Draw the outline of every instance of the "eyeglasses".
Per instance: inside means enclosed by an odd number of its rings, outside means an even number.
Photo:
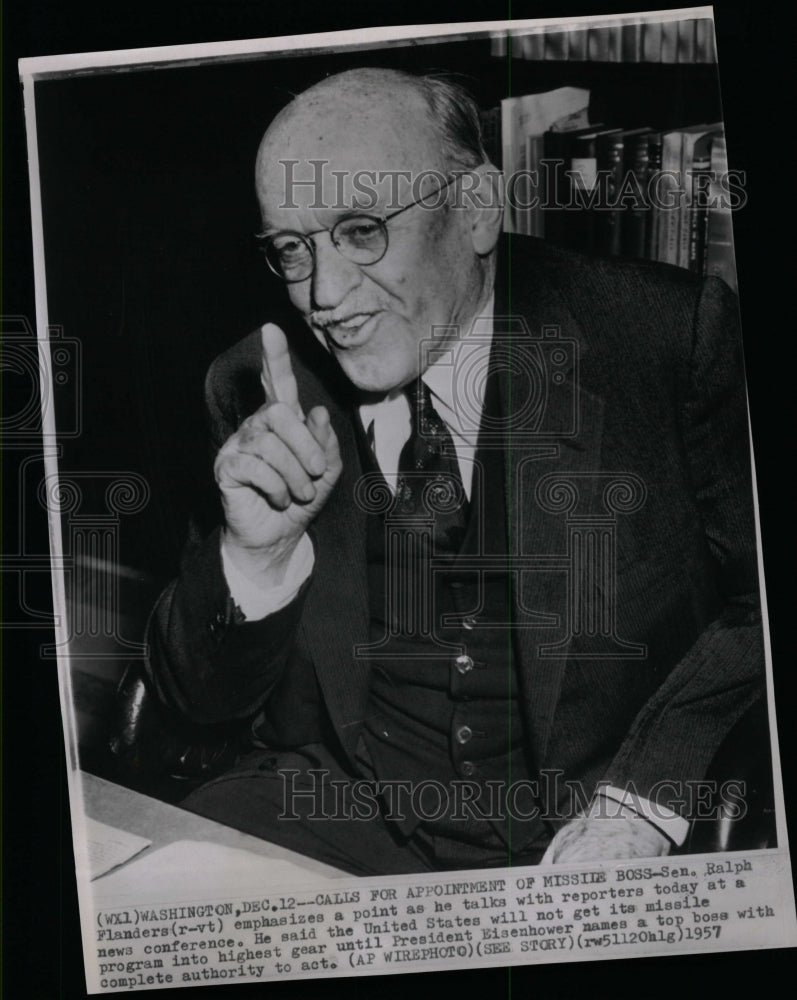
[[[363,266],[368,266],[378,263],[385,255],[388,248],[388,237],[387,222],[420,203],[427,198],[448,188],[457,178],[453,177],[437,189],[390,214],[380,217],[364,214],[350,215],[341,219],[330,229],[324,228],[305,234],[292,231],[282,231],[260,238],[262,252],[271,271],[287,283],[298,283],[311,277],[315,268],[315,246],[310,237],[326,232],[330,233],[332,243],[342,256],[353,263]]]

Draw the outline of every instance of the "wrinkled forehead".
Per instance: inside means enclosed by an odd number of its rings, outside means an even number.
[[[383,95],[369,100],[354,98],[303,103],[285,110],[266,133],[259,149],[256,167],[256,187],[265,222],[279,228],[290,228],[293,213],[313,212],[317,218],[344,210],[389,211],[413,200],[421,177],[421,190],[433,190],[445,164],[440,142],[419,95],[402,93],[401,98],[389,99]]]

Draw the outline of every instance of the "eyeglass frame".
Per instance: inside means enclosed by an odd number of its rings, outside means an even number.
[[[309,249],[312,265],[310,272],[305,277],[289,279],[279,272],[269,259],[267,245],[259,248],[265,257],[269,269],[286,284],[302,283],[312,277],[316,268],[316,249],[311,237],[326,232],[330,233],[332,245],[341,256],[360,267],[370,267],[384,259],[389,247],[389,232],[387,222],[418,205],[431,195],[435,195],[451,186],[460,176],[455,174],[432,192],[424,195],[407,205],[393,212],[381,217],[366,213],[352,212],[342,217],[331,227],[325,227],[306,234],[290,230],[280,230],[275,233],[256,237],[262,242],[271,241],[281,236],[293,236],[299,238]],[[375,260],[364,263],[351,260],[341,251],[332,234],[338,226],[353,219],[364,219],[378,224],[384,236],[384,250]]]

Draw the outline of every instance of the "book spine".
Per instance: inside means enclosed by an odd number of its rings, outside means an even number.
[[[662,201],[659,207],[658,244],[657,259],[672,264],[677,264],[679,223],[681,212],[680,201],[680,176],[682,133],[676,131],[665,134],[662,141],[662,164],[660,182],[657,186],[657,192]]]
[[[646,204],[646,198],[649,164],[649,150],[650,134],[643,134],[629,138],[626,142],[626,154],[623,173],[623,187],[631,186],[633,199],[622,214],[622,225],[623,229],[622,250],[624,255],[643,259],[646,255],[647,235],[651,213]]]
[[[492,58],[506,58],[508,52],[507,35],[506,33],[501,33],[491,37],[490,54]]]
[[[712,63],[716,62],[714,23],[712,19],[706,18],[701,18],[696,20],[695,25],[695,61],[699,63]]]
[[[598,169],[600,175],[605,176],[605,189],[601,193],[606,205],[601,212],[601,221],[599,244],[596,249],[608,255],[619,255],[622,251],[622,207],[618,202],[623,179],[624,145],[623,135],[607,137],[604,141],[599,143]]]
[[[677,265],[688,270],[690,259],[690,245],[692,238],[692,209],[693,205],[692,196],[692,180],[694,136],[685,135],[683,139],[680,172],[681,186],[682,190],[679,196],[682,201],[682,206],[679,212],[678,241],[676,260]]]
[[[531,178],[529,185],[529,196],[537,201],[527,210],[528,222],[527,231],[529,235],[540,238],[544,238],[544,215],[540,203],[543,193],[540,186],[540,160],[543,154],[542,149],[542,136],[529,136],[526,141],[526,162]]]
[[[588,55],[588,29],[581,28],[572,30],[569,34],[569,61],[587,61]]]
[[[622,25],[618,24],[608,28],[607,53],[607,61],[612,62],[618,62],[622,61]]]
[[[569,44],[570,32],[558,30],[546,32],[544,38],[545,59],[553,61],[561,61],[569,59]]]
[[[609,27],[589,28],[588,31],[587,46],[588,52],[587,57],[589,61],[607,62],[610,61],[609,48],[610,43],[609,41],[610,31]]]
[[[661,62],[662,38],[662,25],[659,21],[654,23],[647,23],[642,25],[642,46],[643,60],[646,62],[652,62],[656,63]]]
[[[684,64],[690,64],[696,61],[696,19],[686,19],[678,22],[677,62]]]
[[[732,288],[736,291],[737,283],[730,207],[724,201],[725,194],[720,179],[727,171],[727,150],[724,136],[717,136],[712,143],[711,158],[711,167],[712,179],[709,190],[708,231],[704,270],[706,275],[720,277]]]
[[[621,62],[635,63],[640,62],[642,58],[642,27],[641,23],[635,23],[631,24],[626,24],[621,26]]]
[[[677,63],[678,41],[678,21],[668,21],[661,24],[661,54],[660,61],[663,63]]]
[[[647,181],[645,190],[646,200],[648,207],[648,220],[645,250],[645,258],[658,260],[658,233],[660,217],[660,210],[654,199],[656,192],[656,180],[661,170],[662,144],[662,138],[660,133],[651,133],[648,139],[648,160]]]
[[[691,223],[688,267],[691,272],[703,275],[708,225],[708,208],[706,195],[708,190],[706,179],[710,173],[710,156],[693,161],[692,174],[692,196],[690,216]]]
[[[541,61],[545,59],[545,35],[542,31],[538,31],[522,36],[516,40],[516,46],[519,43],[520,52],[524,58],[528,60]]]

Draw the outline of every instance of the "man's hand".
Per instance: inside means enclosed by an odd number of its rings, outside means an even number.
[[[572,863],[662,856],[669,853],[670,841],[652,824],[643,818],[607,817],[583,817],[571,821],[555,834],[540,864]]]
[[[243,422],[219,451],[213,470],[221,493],[226,524],[224,540],[226,554],[249,579],[265,588],[279,584],[291,555],[307,527],[325,503],[342,469],[338,442],[325,407],[314,407],[306,416],[302,413],[285,334],[273,324],[261,328],[262,358],[261,378],[265,394],[265,404]]]

